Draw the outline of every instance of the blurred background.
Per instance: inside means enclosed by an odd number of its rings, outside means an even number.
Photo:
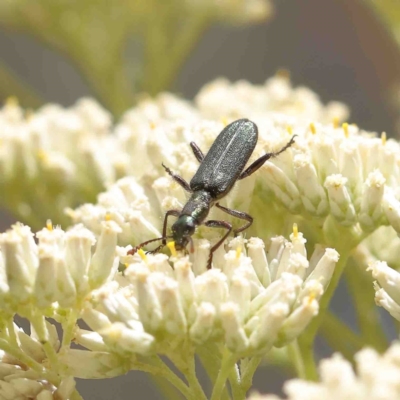
[[[288,70],[294,85],[306,85],[320,95],[323,101],[338,100],[347,104],[352,112],[350,120],[365,129],[379,132],[386,131],[389,137],[395,137],[398,133],[400,110],[400,55],[399,38],[400,7],[395,0],[364,1],[356,0],[308,0],[264,2],[249,1],[248,15],[212,6],[213,1],[124,0],[111,2],[96,0],[65,1],[59,0],[0,0],[0,102],[15,94],[23,107],[34,108],[51,101],[68,107],[82,96],[94,96],[118,118],[128,108],[133,106],[142,93],[156,94],[167,89],[191,100],[204,84],[221,75],[233,81],[243,79],[259,85],[281,68]],[[152,381],[144,373],[131,373],[115,379],[99,381],[78,381],[78,389],[86,400],[141,398],[162,399]],[[265,366],[256,373],[255,386],[258,390],[280,392],[282,383],[288,376],[287,371]],[[347,305],[344,286],[334,299],[333,310],[345,321],[352,321],[352,311]],[[0,228],[3,232],[15,219],[3,209],[0,218]],[[330,354],[329,348],[321,340],[318,344],[319,357]],[[262,2],[265,7],[257,14],[257,8]]]

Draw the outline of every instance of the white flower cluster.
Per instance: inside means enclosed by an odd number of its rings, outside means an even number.
[[[204,151],[208,149],[216,135],[223,128],[222,119],[230,120],[243,117],[257,120],[261,113],[268,120],[282,119],[276,112],[288,112],[289,108],[304,125],[312,121],[343,120],[347,115],[347,110],[342,106],[323,106],[315,94],[305,89],[294,89],[289,81],[279,76],[269,79],[264,86],[258,87],[244,83],[230,85],[224,81],[217,81],[198,95],[195,105],[168,94],[161,94],[154,100],[144,100],[126,114],[118,125],[112,126],[111,115],[92,100],[84,99],[69,109],[54,105],[47,105],[36,112],[25,114],[15,101],[9,101],[0,111],[0,181],[1,203],[39,227],[45,219],[51,217],[62,222],[62,211],[66,206],[73,207],[86,201],[93,201],[96,194],[119,178],[129,175],[139,178],[145,174],[162,174],[161,161],[168,162],[173,169],[186,160],[192,171],[196,165],[187,151],[188,140],[197,140]],[[275,145],[282,143],[283,139],[270,141],[269,132],[262,128],[262,135],[268,136],[267,147],[260,147],[260,151],[273,149]],[[224,106],[217,108],[211,94],[213,90]],[[240,109],[235,101],[236,97],[244,100]],[[287,125],[295,120],[284,118],[282,124]],[[204,118],[211,118],[219,122],[204,122]]]
[[[75,381],[72,376],[68,376],[61,378],[49,370],[45,370],[42,363],[46,363],[46,353],[42,345],[33,328],[31,328],[31,336],[27,335],[24,331],[13,324],[7,332],[8,338],[11,343],[11,338],[16,340],[21,351],[25,357],[21,360],[18,355],[14,356],[0,350],[0,398],[3,400],[69,400],[75,388]],[[49,323],[46,323],[50,334],[49,337],[50,344],[55,352],[59,345],[57,332],[55,327]],[[0,341],[4,341],[4,332]],[[24,363],[27,358],[27,364]]]
[[[304,237],[295,226],[290,242],[281,237],[272,237],[266,253],[262,240],[254,238],[246,240],[240,237],[230,240],[226,252],[223,246],[215,253],[213,269],[205,270],[211,243],[203,239],[196,239],[193,253],[189,257],[176,254],[173,248],[170,260],[163,254],[145,256],[143,252],[133,255],[127,255],[129,248],[117,247],[117,238],[121,228],[113,221],[104,221],[97,243],[92,233],[80,224],[66,232],[51,225],[37,233],[38,245],[34,240],[30,228],[19,224],[0,236],[0,312],[3,317],[0,332],[0,348],[3,356],[0,371],[0,393],[2,380],[17,390],[40,394],[42,389],[55,393],[74,389],[72,377],[97,378],[119,375],[137,366],[134,361],[135,355],[150,356],[157,354],[169,354],[182,346],[195,347],[209,343],[217,343],[239,358],[263,354],[273,346],[283,346],[298,336],[318,312],[320,298],[329,283],[339,256],[335,250],[317,247],[308,261]],[[15,325],[12,318],[17,312],[31,322],[31,337]],[[60,323],[64,330],[61,345],[55,327],[44,318],[51,317]],[[76,320],[83,319],[91,330],[77,328]],[[71,340],[83,346],[88,350],[70,349]],[[118,266],[124,266],[124,272],[118,272]]]
[[[202,345],[211,342],[225,346],[238,357],[263,354],[273,346],[283,346],[298,336],[318,312],[318,302],[329,282],[339,257],[335,250],[318,248],[308,262],[303,235],[295,231],[291,236],[291,243],[281,237],[272,238],[268,252],[264,252],[264,243],[259,239],[253,238],[246,241],[239,237],[231,240],[227,253],[222,247],[215,253],[213,269],[205,270],[210,244],[209,240],[196,240],[194,253],[187,257],[172,256],[170,262],[164,254],[125,256],[127,248],[121,248],[121,259],[127,266],[123,276],[93,291],[82,313],[82,318],[96,334],[80,329],[76,332],[76,341],[89,349],[96,348],[116,352],[120,354],[135,353],[146,355],[157,353],[170,354],[177,348],[183,348],[188,340],[193,345]],[[82,367],[81,363],[76,365],[77,374]]]
[[[30,228],[18,223],[0,237],[0,399],[13,399],[68,400],[75,389],[75,384],[71,373],[68,369],[68,361],[73,355],[70,345],[81,309],[82,302],[89,293],[114,277],[118,267],[118,258],[116,254],[116,246],[119,229],[118,225],[112,221],[105,221],[97,241],[92,233],[80,224],[65,232],[59,228],[53,228],[49,221],[47,227],[37,233],[38,245],[35,241]],[[31,336],[26,333],[13,322],[15,314],[25,317],[31,322]],[[60,323],[63,329],[63,341],[61,345],[55,324],[48,322],[45,317],[52,318]],[[102,356],[93,351],[91,358],[96,359]],[[110,368],[112,364],[112,356],[107,355]],[[95,367],[90,371],[95,378]]]
[[[59,208],[89,200],[104,186],[104,182],[116,179],[115,173],[101,161],[106,158],[112,163],[111,155],[115,147],[114,142],[110,136],[111,116],[93,100],[84,99],[68,110],[56,105],[46,105],[37,112],[25,114],[14,100],[10,100],[0,112],[0,190],[2,194],[1,202],[22,217],[29,218],[36,214],[48,219],[53,203]],[[44,211],[43,203],[47,203]]]
[[[320,382],[316,383],[298,379],[289,380],[284,385],[284,391],[287,396],[287,400],[381,400],[393,400],[400,399],[400,344],[396,342],[382,355],[371,349],[363,349],[355,355],[356,373],[350,362],[345,360],[338,354],[333,355],[330,359],[323,360],[320,364]],[[266,395],[252,394],[247,400],[281,400],[277,395]]]
[[[279,156],[269,161],[254,175],[238,183],[230,195],[222,200],[223,205],[255,215],[263,215],[267,209],[276,209],[282,207],[279,212],[270,212],[268,224],[262,219],[255,219],[252,232],[257,236],[273,233],[276,226],[282,226],[282,214],[288,211],[293,215],[302,215],[306,224],[319,220],[321,225],[332,220],[342,226],[352,228],[360,237],[367,235],[383,225],[390,225],[396,232],[400,233],[400,169],[400,145],[395,141],[377,137],[356,127],[345,124],[341,127],[301,122],[291,127],[289,117],[267,114],[258,118],[259,139],[253,158],[278,149],[288,142],[292,134],[296,134],[295,144]],[[96,232],[105,215],[109,214],[122,228],[121,243],[137,243],[159,235],[160,217],[168,209],[180,209],[185,202],[184,191],[161,170],[162,162],[189,181],[199,166],[187,143],[194,140],[203,151],[207,151],[223,127],[222,123],[201,121],[192,126],[164,125],[157,135],[157,140],[148,139],[141,142],[142,152],[135,150],[141,165],[137,167],[134,178],[125,178],[110,186],[108,191],[98,196],[98,203],[84,205],[69,213],[75,223],[82,222]],[[213,210],[212,218],[219,213]]]
[[[102,230],[98,239],[94,253],[92,255],[92,247],[96,242],[94,235],[80,224],[65,232],[59,228],[53,228],[51,224],[36,234],[39,244],[35,242],[30,228],[21,224],[16,224],[8,231],[0,235],[0,309],[10,314],[17,313],[24,316],[30,316],[32,307],[42,309],[50,308],[55,302],[61,308],[73,307],[80,301],[93,289],[98,287],[113,277],[118,266],[118,259],[115,253],[117,238],[120,228],[112,221],[103,221]]]
[[[244,80],[232,83],[222,77],[204,86],[195,98],[195,102],[202,115],[206,118],[218,119],[222,116],[231,119],[246,117],[257,120],[270,111],[289,117],[328,124],[334,122],[338,123],[347,119],[349,115],[348,108],[343,104],[335,101],[329,102],[326,106],[322,104],[317,94],[306,87],[293,88],[284,71],[273,78],[266,81],[264,85],[254,85]]]

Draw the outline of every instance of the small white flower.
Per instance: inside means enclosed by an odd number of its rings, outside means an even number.
[[[286,382],[283,389],[287,400],[338,400],[392,400],[400,398],[400,387],[399,383],[400,375],[400,344],[396,342],[382,355],[369,348],[363,349],[355,355],[356,370],[354,371],[351,364],[339,354],[334,354],[331,358],[320,361],[320,382],[312,382],[299,379],[293,379]],[[253,393],[247,400],[280,400],[280,397],[272,395],[262,395]]]
[[[374,284],[375,292],[375,300],[378,305],[384,307],[392,316],[398,320],[400,320],[400,273],[397,271],[389,267],[387,263],[383,261],[373,261],[368,268],[368,270],[372,271],[372,277],[377,280]]]

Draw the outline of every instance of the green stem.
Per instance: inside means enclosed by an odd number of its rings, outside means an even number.
[[[291,361],[285,348],[272,348],[269,352],[263,359],[263,364],[274,365],[278,367],[284,368],[287,369],[292,369],[292,366]]]
[[[74,336],[77,318],[77,313],[75,310],[71,310],[68,314],[66,323],[62,323],[63,331],[63,336],[62,343],[60,351],[65,348],[69,348],[72,340]],[[80,306],[77,306],[76,309],[80,309]]]
[[[400,322],[394,319],[393,320],[394,325],[397,335],[400,336]]]
[[[232,395],[233,400],[243,400],[245,397],[245,392],[243,395],[243,391],[241,385],[241,377],[239,369],[237,364],[235,364],[231,369],[231,370],[228,377]],[[229,394],[228,394],[228,398],[230,398]],[[228,393],[227,388],[226,389],[227,393]]]
[[[198,356],[213,386],[218,375],[221,358],[220,360],[220,356],[221,352],[217,345],[213,344],[210,344],[205,346],[200,346],[196,349],[196,353]],[[225,388],[222,394],[221,400],[226,400],[230,399],[230,397],[227,388]]]
[[[252,385],[252,382],[254,374],[262,360],[262,357],[252,357],[251,359],[247,360],[247,362],[243,366],[241,376],[241,387],[244,394],[245,395]]]
[[[194,353],[187,355],[187,369],[181,372],[185,373],[184,374],[189,384],[189,387],[196,400],[207,400],[207,398],[199,382],[196,374],[195,363],[195,358]]]
[[[150,375],[150,377],[159,391],[163,395],[165,399],[172,400],[176,400],[181,399],[183,398],[177,388],[171,383],[165,379],[165,378],[154,375]]]
[[[7,324],[8,340],[13,347],[18,348],[19,348],[19,346],[17,338],[14,327],[13,319],[12,317],[7,319]]]
[[[304,379],[306,378],[306,374],[305,367],[300,349],[299,344],[297,340],[296,340],[286,346],[289,358],[290,358],[297,374],[297,377]]]
[[[48,380],[49,382],[57,384],[59,380],[56,374],[52,373],[44,368],[40,363],[28,356],[18,348],[12,346],[4,339],[0,338],[0,349],[4,351],[17,359],[31,369],[39,373],[43,378]]]
[[[319,313],[312,321],[303,333],[298,340],[301,355],[305,369],[305,378],[311,380],[316,380],[318,376],[314,355],[313,343],[325,315],[331,299],[336,289],[345,266],[349,255],[349,252],[344,249],[338,253],[340,253],[340,258],[337,264],[329,285],[326,291],[320,301]]]
[[[45,317],[41,315],[34,315],[37,313],[32,313],[29,319],[37,334],[40,342],[42,343],[44,350],[49,361],[51,366],[51,369],[58,372],[59,366],[57,354],[53,347],[49,341],[49,333],[45,321]]]
[[[146,91],[152,95],[157,94],[162,91],[170,88],[184,62],[199,39],[211,22],[210,17],[207,13],[201,14],[197,13],[190,23],[186,24],[187,28],[174,37],[173,43],[166,43],[170,45],[167,52],[163,48],[164,43],[160,42],[160,38],[163,30],[171,27],[162,26],[163,22],[160,21],[160,29],[155,29],[154,24],[148,28],[152,31],[147,33],[146,37],[147,51],[145,63],[143,70],[142,90]],[[157,66],[163,65],[162,70]]]
[[[316,381],[318,378],[318,373],[316,364],[314,356],[313,339],[314,338],[306,336],[298,338],[299,346],[299,350],[302,361],[304,368],[304,379]]]
[[[221,396],[226,386],[226,382],[232,368],[236,362],[236,358],[225,348],[223,354],[220,371],[219,371],[211,396],[211,400],[217,400],[221,399]]]
[[[360,340],[365,344],[373,347],[379,351],[383,351],[387,349],[388,343],[386,336],[383,330],[374,298],[375,296],[371,276],[365,272],[367,265],[364,265],[362,258],[356,252],[352,258],[353,264],[346,268],[345,275],[346,281],[348,285],[349,291],[352,296],[354,301],[354,305],[361,334]],[[364,272],[361,268],[361,264],[364,268]]]
[[[191,390],[162,360],[158,357],[153,357],[152,360],[154,363],[153,365],[135,361],[132,366],[132,368],[146,372],[152,375],[165,378],[169,382],[181,392],[183,396],[187,399],[196,400],[196,399]]]
[[[71,400],[83,400],[83,398],[77,390],[75,389],[73,393],[71,395]]]
[[[339,352],[350,361],[353,361],[353,357],[355,352],[359,351],[364,344],[362,338],[355,333],[337,317],[328,311],[325,315],[325,317],[322,323],[320,332],[329,345],[335,350]]]

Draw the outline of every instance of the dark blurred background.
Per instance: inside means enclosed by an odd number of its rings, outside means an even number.
[[[354,122],[365,129],[379,132],[386,131],[389,136],[395,136],[398,113],[394,104],[389,101],[399,80],[400,62],[398,47],[384,26],[362,1],[332,0],[275,1],[275,15],[271,20],[256,26],[235,28],[220,25],[210,28],[198,44],[185,64],[171,90],[187,98],[192,98],[203,85],[216,77],[223,76],[233,80],[244,79],[260,84],[282,67],[289,70],[294,84],[307,86],[319,94],[324,102],[336,99],[347,104],[351,110],[350,122]],[[67,106],[73,104],[79,97],[93,95],[77,71],[67,58],[44,47],[32,37],[17,33],[0,31],[0,59],[42,95],[46,101],[59,103]],[[162,399],[152,383],[143,373],[131,373],[122,377],[94,382],[88,381],[78,381],[79,390],[85,400],[120,399],[137,398]],[[275,368],[259,369],[255,377],[255,387],[261,391],[280,392],[285,375]],[[345,287],[335,296],[333,309],[343,320],[352,321],[352,313],[347,304]],[[13,217],[2,212],[0,222],[1,231],[6,230],[13,221]],[[329,355],[329,349],[320,341],[318,347],[319,356]]]

